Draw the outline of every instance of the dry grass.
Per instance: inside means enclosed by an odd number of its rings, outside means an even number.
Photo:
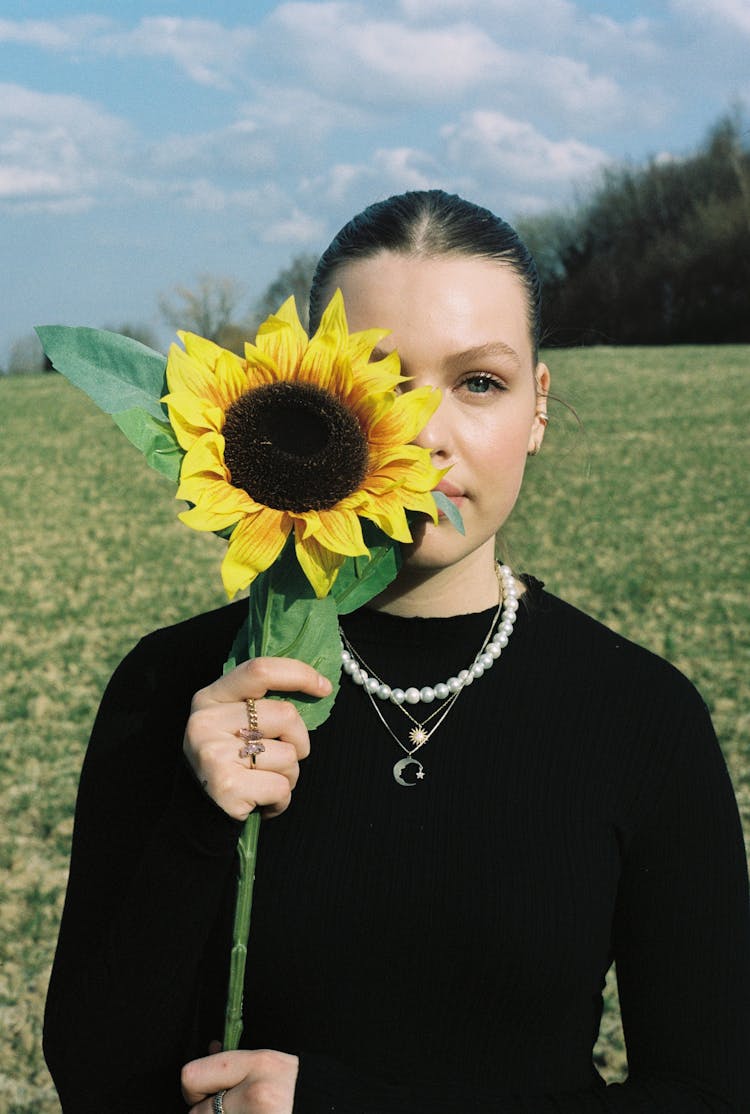
[[[176,520],[170,485],[148,469],[107,418],[58,376],[0,381],[3,424],[0,508],[11,527],[0,594],[3,617],[3,729],[0,753],[3,829],[0,833],[0,1026],[6,1038],[0,1053],[0,1112],[54,1114],[60,1110],[39,1050],[43,1002],[65,883],[75,788],[86,740],[101,691],[116,662],[143,632],[224,602],[217,571],[224,543],[186,530]],[[542,575],[551,589],[675,662],[699,685],[712,710],[740,799],[746,831],[750,832],[750,784],[747,545],[738,525],[746,520],[748,467],[739,450],[746,436],[738,406],[750,369],[750,348],[614,349],[550,354],[557,392],[577,408],[585,423],[584,434],[561,405],[551,404],[552,421],[543,455],[531,462],[524,496],[506,533],[514,565]],[[596,1058],[612,1078],[623,1068],[621,1035],[614,1003],[605,1015]],[[180,582],[180,594],[167,593],[163,584]]]

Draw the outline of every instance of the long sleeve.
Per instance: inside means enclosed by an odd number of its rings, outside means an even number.
[[[615,955],[630,1076],[626,1087],[608,1088],[613,1110],[673,1111],[677,1114],[712,1111],[745,1114],[750,1110],[750,909],[742,833],[730,781],[704,705],[693,693],[674,726],[676,742],[660,795],[627,847],[614,924]]]
[[[201,672],[189,671],[190,627],[183,632],[184,643],[143,641],[118,667],[103,698],[85,760],[78,794],[69,883],[45,1015],[44,1050],[66,1114],[181,1109],[179,1071],[189,1045],[206,946],[223,908],[239,827],[203,795],[181,756],[181,740],[191,693],[220,674],[223,657],[220,638],[214,651],[201,654]]]

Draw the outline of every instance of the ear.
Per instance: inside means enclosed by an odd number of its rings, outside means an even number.
[[[529,439],[528,450],[529,455],[536,455],[541,447],[547,423],[547,401],[550,385],[550,373],[545,363],[539,363],[535,371],[536,391],[536,408]]]

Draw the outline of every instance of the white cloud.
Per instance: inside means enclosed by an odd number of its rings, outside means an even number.
[[[336,163],[321,174],[307,179],[301,186],[302,195],[311,199],[320,198],[330,207],[339,212],[360,208],[374,199],[411,189],[426,189],[442,185],[444,175],[442,167],[429,152],[411,147],[376,148],[367,162],[357,163]]]
[[[414,28],[397,21],[368,17],[366,9],[359,5],[335,2],[314,3],[301,1],[281,4],[268,22],[267,31],[273,38],[280,33],[284,36],[286,61],[313,76],[319,88],[338,90],[345,99],[371,103],[374,95],[380,103],[408,98],[416,102],[435,101],[464,93],[514,65],[513,57],[497,45],[485,31],[466,22],[439,28]]]
[[[240,214],[245,233],[260,243],[305,246],[321,243],[325,235],[323,222],[320,217],[305,210],[296,202],[290,191],[273,179],[260,179],[257,184],[233,187],[204,177],[197,177],[183,180],[178,177],[170,181],[164,188],[175,204],[185,209],[234,219]]]
[[[750,35],[750,5],[747,0],[672,0],[672,8],[678,12],[695,18],[701,22],[709,22],[719,26],[730,32],[738,31],[743,34]]]
[[[159,56],[169,58],[197,84],[223,89],[232,89],[239,76],[244,76],[246,60],[256,41],[256,31],[247,25],[229,29],[212,20],[171,17],[144,17],[132,31],[114,31],[102,36],[92,44],[99,51],[120,55]]]
[[[577,127],[584,130],[607,119],[611,120],[613,113],[620,113],[627,107],[633,109],[632,100],[628,103],[622,88],[610,75],[593,75],[588,64],[563,56],[551,56],[537,59],[533,80],[538,89],[544,90],[551,102],[551,108],[562,111],[566,117],[575,119]]]
[[[500,183],[526,184],[527,188],[550,183],[563,185],[586,176],[607,160],[606,152],[575,139],[551,140],[526,122],[513,119],[498,111],[478,110],[466,114],[456,123],[445,125],[442,131],[449,163],[466,169],[485,181],[489,174],[496,176]]]
[[[377,151],[375,157],[379,170],[383,172],[387,180],[400,183],[395,188],[402,190],[427,189],[434,184],[437,168],[433,159],[423,152],[406,147],[383,149]]]
[[[532,5],[519,4],[517,0],[399,0],[399,8],[407,19],[433,23],[441,19],[458,19],[497,20],[497,28],[502,34],[511,29],[514,35],[520,33],[533,41],[540,30],[557,34],[569,29],[576,19],[576,5],[568,0],[538,0]]]
[[[17,85],[0,83],[0,199],[7,204],[67,211],[85,208],[93,203],[96,193],[105,181],[116,176],[123,163],[123,151],[127,146],[131,135],[129,125],[79,96],[40,93]]]
[[[267,243],[298,245],[320,244],[325,239],[325,225],[321,219],[294,207],[288,215],[270,224],[261,234],[261,239]]]
[[[294,0],[280,5],[259,32],[260,44],[271,43],[281,36],[285,44],[284,66],[343,104],[368,106],[372,115],[379,113],[384,120],[394,113],[427,106],[469,107],[472,100],[493,101],[503,109],[521,116],[537,107],[552,121],[585,131],[603,126],[642,109],[641,102],[620,85],[617,65],[599,66],[597,60],[607,38],[611,55],[622,69],[628,41],[642,42],[647,26],[642,20],[634,31],[612,21],[588,21],[585,27],[576,25],[574,6],[561,0],[545,0],[542,8],[566,27],[561,43],[546,51],[528,32],[527,24],[540,31],[542,39],[549,31],[536,12],[525,14],[524,35],[513,35],[522,22],[488,18],[420,24],[407,19],[423,10],[420,0],[401,3],[407,15],[400,20],[371,15],[374,6],[334,0],[322,3]],[[452,17],[473,10],[476,6],[445,2],[439,7]],[[580,46],[585,31],[595,43],[587,53]],[[505,0],[495,0],[494,8],[505,8]]]
[[[210,132],[200,133],[174,133],[160,140],[150,149],[150,165],[161,173],[227,177],[238,176],[251,180],[277,169],[277,162],[272,140],[251,120],[241,119]]]
[[[367,111],[344,105],[302,88],[261,89],[257,99],[240,105],[236,120],[205,133],[172,133],[153,146],[149,163],[161,174],[199,175],[209,179],[240,179],[246,182],[256,182],[272,177],[310,175],[326,162],[328,154],[327,142],[332,133],[362,132],[373,124]]]
[[[59,52],[77,49],[86,39],[111,26],[110,21],[102,17],[93,15],[51,20],[33,20],[13,21],[0,19],[0,42],[22,44]]]
[[[347,99],[327,97],[315,88],[298,84],[293,80],[286,84],[280,79],[272,85],[260,84],[255,101],[242,105],[240,118],[251,122],[258,131],[264,131],[276,137],[279,147],[290,149],[293,145],[298,151],[322,145],[334,133],[342,133],[347,130],[360,132],[372,126],[378,118],[377,110],[366,105],[354,105]]]
[[[256,40],[256,31],[252,26],[225,27],[214,20],[159,16],[142,18],[132,29],[124,29],[112,20],[97,16],[83,16],[56,20],[17,21],[0,20],[0,42],[15,42],[61,53],[168,58],[196,84],[230,90],[238,80],[248,84],[249,78],[246,66]]]
[[[548,52],[556,54],[564,53],[573,57],[590,56],[592,49],[623,55],[647,53],[654,49],[655,23],[648,17],[638,16],[623,22],[597,12],[591,12],[570,0],[538,0],[532,5],[519,4],[517,0],[399,0],[399,8],[405,19],[433,24],[449,19],[471,21],[486,28],[495,41],[533,55]]]

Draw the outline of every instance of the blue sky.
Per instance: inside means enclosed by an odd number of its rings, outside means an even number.
[[[4,0],[0,22],[0,249],[4,263],[0,305],[0,367],[5,366],[12,344],[41,322],[112,326],[134,321],[153,327],[165,346],[171,333],[159,318],[157,297],[206,273],[241,281],[247,307],[297,252],[318,252],[347,218],[370,201],[409,188],[439,186],[462,193],[511,218],[565,203],[590,185],[605,162],[689,153],[737,98],[750,106],[750,3],[746,0],[668,0],[659,4],[618,0],[436,0],[178,1],[80,4]]]

